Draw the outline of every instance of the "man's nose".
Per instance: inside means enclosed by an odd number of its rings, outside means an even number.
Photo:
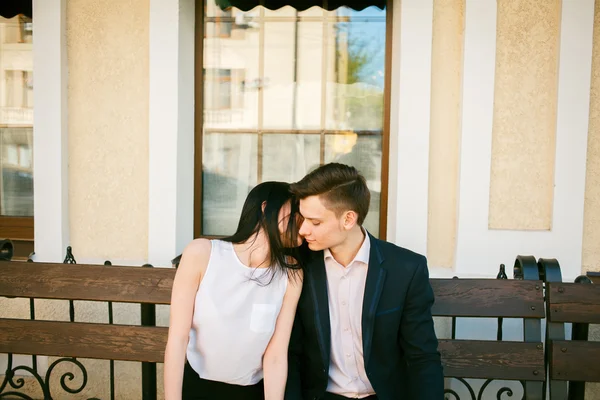
[[[301,225],[299,230],[299,234],[302,236],[306,236],[309,233],[306,221],[303,221]]]

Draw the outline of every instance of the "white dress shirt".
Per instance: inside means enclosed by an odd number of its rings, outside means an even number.
[[[327,248],[324,252],[328,289],[328,298],[331,332],[331,358],[327,391],[350,398],[363,398],[375,394],[367,376],[364,363],[362,335],[362,308],[368,267],[370,248],[369,235],[365,232],[365,238],[354,260],[346,268],[338,263]]]

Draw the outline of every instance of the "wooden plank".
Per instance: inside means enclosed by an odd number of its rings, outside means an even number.
[[[585,323],[600,324],[600,285],[577,283],[558,283],[549,283],[547,288],[548,298],[549,318],[550,322],[566,322]]]
[[[0,216],[0,238],[7,238],[13,240],[34,240],[34,217],[22,217]]]
[[[14,249],[14,253],[12,259],[14,261],[26,261],[30,255],[34,252],[34,240],[15,240],[11,239],[13,243]]]
[[[594,284],[600,284],[600,272],[595,272],[587,272],[586,276],[590,278]]]
[[[499,341],[453,340],[440,340],[438,348],[441,354],[445,377],[466,378],[520,380],[541,381],[545,379],[544,355],[542,343],[534,343]]]
[[[142,303],[169,304],[175,269],[171,268],[151,268],[51,263],[0,262],[0,296],[32,298],[127,302]]]
[[[431,284],[433,288],[435,297],[435,303],[432,309],[433,316],[484,317],[529,318],[544,318],[545,314],[543,301],[542,281],[479,279],[431,279]]]
[[[85,323],[77,323],[53,321],[38,321],[11,319],[0,319],[0,353],[11,353],[16,354],[90,358],[111,360],[158,362],[163,362],[168,332],[168,328],[162,327],[150,327]]]
[[[551,379],[565,381],[569,380],[574,381],[600,382],[600,342],[576,341],[552,341],[550,356],[551,361],[550,368],[550,373]]]

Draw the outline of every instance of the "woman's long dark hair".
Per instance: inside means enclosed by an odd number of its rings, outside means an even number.
[[[300,249],[298,244],[299,230],[299,204],[292,194],[290,188],[290,184],[283,182],[267,181],[256,186],[250,191],[244,203],[236,232],[232,235],[221,240],[237,244],[245,242],[256,237],[262,228],[268,240],[270,257],[268,268],[273,276],[280,271],[287,274],[293,273],[302,268],[300,256]],[[286,203],[290,203],[291,212],[285,232],[282,234],[279,229],[279,212]],[[263,203],[265,207],[263,212]]]

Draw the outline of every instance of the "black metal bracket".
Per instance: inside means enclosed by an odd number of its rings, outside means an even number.
[[[142,362],[142,396],[143,400],[157,400],[157,374],[156,363]],[[142,326],[156,326],[156,308],[155,304],[141,304],[141,322]],[[141,267],[144,268],[153,268],[152,264],[146,264]]]
[[[66,250],[66,256],[63,262],[63,263],[68,264],[75,264],[77,263],[73,255],[71,246],[68,246]]]
[[[513,278],[517,280],[540,280],[540,275],[535,257],[530,255],[518,255],[516,258],[513,270]]]
[[[551,368],[549,349],[553,340],[565,340],[565,328],[563,323],[550,322],[550,310],[546,307],[546,324],[545,341],[546,345],[545,358],[545,364],[547,368],[551,400],[563,400],[567,398],[567,381],[550,380]],[[562,275],[559,262],[555,259],[547,258],[540,258],[538,261],[538,267],[546,289],[545,296],[546,300],[548,295],[547,288],[547,283],[554,282],[562,282]]]
[[[0,261],[11,261],[12,258],[14,253],[14,247],[12,241],[9,239],[3,239],[1,240],[0,241]]]

